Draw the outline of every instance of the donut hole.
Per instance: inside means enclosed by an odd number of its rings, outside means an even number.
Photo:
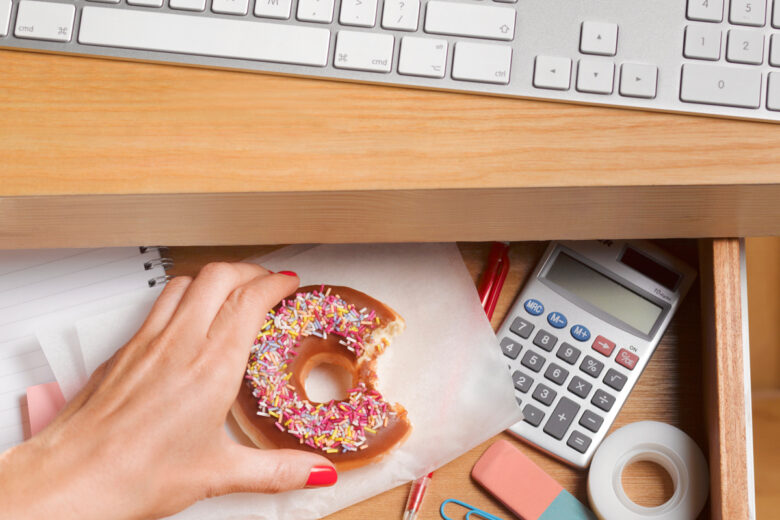
[[[353,378],[353,371],[351,367],[337,359],[329,358],[325,360],[313,360],[312,366],[305,378],[304,388],[309,401],[317,403],[326,403],[332,400],[340,401],[346,398],[350,389],[356,384]]]
[[[650,508],[661,506],[670,500],[674,494],[674,482],[668,471],[661,465],[655,462],[647,460],[637,460],[624,467],[621,479],[626,496],[637,505]]]

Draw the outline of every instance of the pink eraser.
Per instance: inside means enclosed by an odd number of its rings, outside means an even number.
[[[54,419],[61,409],[65,406],[66,402],[59,385],[55,382],[32,386],[27,389],[27,401],[31,435],[35,435],[44,428]]]
[[[506,440],[499,440],[489,447],[476,463],[472,471],[472,477],[516,515],[524,520],[596,520],[595,515],[519,450]]]

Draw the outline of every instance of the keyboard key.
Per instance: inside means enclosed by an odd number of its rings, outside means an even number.
[[[578,423],[592,432],[597,433],[604,421],[603,417],[589,410],[586,410],[581,417]]]
[[[531,351],[527,351],[521,360],[521,364],[526,367],[536,372],[540,371],[544,365],[545,361],[542,356]]]
[[[591,336],[590,332],[587,328],[582,325],[573,325],[570,330],[571,336],[576,340],[582,342],[589,340]]]
[[[547,88],[555,90],[568,90],[571,83],[571,60],[568,58],[562,58],[554,56],[537,56],[534,65],[534,87],[539,88]],[[537,301],[529,299],[526,303],[526,310],[529,301]]]
[[[622,390],[625,385],[627,381],[627,376],[621,373],[614,369],[609,369],[604,379],[604,383],[610,387],[618,391]]]
[[[500,343],[503,354],[511,359],[516,359],[522,350],[522,346],[518,343],[509,338],[503,338]]]
[[[760,103],[762,76],[760,70],[748,70],[739,68],[689,63],[682,65],[681,100],[685,102],[749,108],[758,108]]]
[[[731,0],[730,6],[729,21],[733,24],[756,26],[761,26],[765,25],[766,0]]]
[[[774,0],[773,16],[772,21],[772,26],[775,28],[780,28],[780,0]]]
[[[687,11],[687,18],[691,20],[707,21],[712,22],[721,22],[723,19],[723,0],[688,0]]]
[[[599,408],[607,412],[611,409],[615,402],[615,397],[601,389],[598,389],[595,393],[591,401],[591,403],[595,405]]]
[[[580,409],[579,405],[566,397],[562,397],[550,417],[543,430],[544,432],[558,440],[562,439]]]
[[[524,421],[536,427],[541,423],[545,415],[542,411],[530,404],[527,404],[523,409]]]
[[[510,7],[486,5],[477,5],[469,3],[460,3],[437,0],[430,0],[427,5],[425,25],[425,32],[430,33],[511,41],[514,37],[515,23],[515,9]]]
[[[510,71],[512,51],[511,46],[467,42],[459,41],[455,45],[452,75],[453,79],[500,84],[508,84]]]
[[[780,72],[773,72],[769,74],[768,85],[767,104],[767,108],[771,110],[780,111]]]
[[[336,48],[334,60],[334,67],[343,69],[360,70],[374,72],[391,72],[394,43],[394,37],[389,34],[385,34],[342,30],[337,33]]]
[[[537,316],[541,315],[544,311],[544,307],[542,303],[535,299],[527,299],[524,303],[524,307],[527,312],[533,316]]]
[[[401,74],[428,77],[443,78],[445,74],[448,41],[430,38],[403,37],[401,44],[398,71]]]
[[[330,37],[330,32],[324,28],[274,24],[261,22],[164,13],[158,12],[86,6],[82,10],[79,43],[88,44],[204,55],[316,66],[325,66],[327,62]]]
[[[254,12],[255,16],[260,17],[276,19],[289,19],[291,15],[292,0],[257,0],[255,6]]]
[[[548,323],[553,327],[559,329],[563,328],[568,324],[567,320],[565,316],[557,312],[552,312],[548,314],[547,319]]]
[[[604,366],[603,363],[590,356],[586,356],[580,365],[580,370],[584,372],[590,376],[595,378],[599,376]]]
[[[75,6],[71,4],[45,2],[29,0],[22,0],[18,5],[18,9],[14,33],[15,37],[43,40],[66,42],[71,40],[75,10]]]
[[[574,376],[570,382],[567,388],[569,391],[582,398],[586,398],[592,388],[592,384],[577,376]]]
[[[524,339],[528,339],[534,327],[532,323],[520,317],[516,317],[510,326],[510,331]]]
[[[637,355],[630,352],[626,349],[621,349],[618,353],[615,360],[617,363],[631,370],[635,367],[639,359]]]
[[[416,31],[418,24],[419,13],[420,7],[420,0],[385,0],[382,21],[382,27],[386,29],[409,31]]]
[[[769,62],[771,66],[780,67],[780,34],[774,34],[771,38]],[[778,0],[778,8],[780,11],[780,0]],[[0,24],[2,23],[0,20]]]
[[[761,64],[763,61],[764,42],[763,35],[754,30],[745,30],[735,29],[728,32],[728,38],[726,58],[730,62],[750,64]]]
[[[559,385],[563,384],[568,376],[569,372],[565,369],[554,363],[551,363],[548,367],[545,373],[545,377],[549,380]]]
[[[595,93],[600,94],[611,94],[613,89],[614,64],[610,62],[589,60],[581,59],[579,62],[576,89],[581,92]]]
[[[693,25],[686,27],[685,36],[685,43],[683,51],[684,57],[693,59],[712,60],[717,60],[720,58],[721,40],[721,32],[718,26]]]
[[[567,343],[564,342],[559,349],[557,353],[557,357],[572,365],[576,362],[581,354],[581,351]]]
[[[552,351],[552,350],[557,342],[557,338],[541,328],[536,335],[533,341],[533,344],[539,347],[548,352]]]
[[[585,453],[590,445],[592,440],[581,432],[574,430],[567,441],[567,445],[572,448],[581,453]]]
[[[616,53],[618,34],[618,26],[613,23],[594,22],[584,21],[581,27],[580,50],[582,53],[608,56],[614,56]]]
[[[10,18],[11,10],[11,0],[0,0],[0,36],[4,36],[8,34],[8,30]]]
[[[88,0],[90,1],[103,3],[112,4],[116,4],[120,3],[120,0]]]
[[[600,335],[597,336],[592,345],[592,349],[607,357],[609,357],[615,347],[615,343]]]
[[[358,26],[363,27],[372,27],[375,25],[377,6],[377,0],[342,0],[339,21],[342,25]]]
[[[248,11],[248,0],[213,0],[211,8],[213,12],[223,14],[246,15]]]
[[[299,0],[296,16],[298,20],[305,21],[325,23],[331,23],[333,18],[334,0]]]
[[[128,5],[132,5],[150,7],[162,7],[163,3],[163,0],[127,0]]]
[[[518,370],[513,373],[512,377],[515,388],[519,391],[523,393],[527,393],[533,383],[533,379],[529,376],[522,372]]]
[[[553,402],[558,393],[545,385],[540,383],[537,386],[532,394],[533,398],[545,405],[550,406]]]
[[[645,98],[651,99],[656,97],[656,92],[658,68],[654,65],[635,63],[624,63],[621,67],[620,85],[619,90],[620,95],[628,97]]]
[[[206,0],[170,0],[169,3],[170,8],[173,9],[195,11],[204,11],[206,4]]]

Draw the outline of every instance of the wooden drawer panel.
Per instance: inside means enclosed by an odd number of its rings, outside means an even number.
[[[711,496],[701,518],[738,520],[753,518],[752,477],[752,440],[747,433],[751,427],[745,406],[749,401],[749,377],[744,370],[750,360],[743,354],[740,253],[739,241],[734,239],[702,240],[662,241],[662,245],[699,268],[699,276],[619,416],[613,428],[641,420],[663,421],[681,428],[693,437],[708,457],[711,468]],[[472,482],[469,476],[471,467],[492,440],[468,452],[436,472],[421,512],[423,520],[439,518],[438,507],[445,498],[456,497],[505,519],[515,517]],[[497,327],[547,245],[542,242],[514,243],[510,250],[511,269],[493,319],[493,326]],[[176,264],[173,274],[195,274],[201,265],[211,260],[237,260],[272,250],[273,246],[173,248],[171,252]],[[355,520],[369,518],[401,518],[409,486],[401,486],[331,516],[331,520]],[[532,449],[524,447],[524,452],[586,504],[586,473],[572,469]],[[460,247],[466,263],[476,282],[486,262],[489,243],[463,243]],[[648,499],[652,492],[643,484],[651,474],[638,469],[626,483],[630,496]],[[502,433],[499,437],[521,445],[514,437]]]

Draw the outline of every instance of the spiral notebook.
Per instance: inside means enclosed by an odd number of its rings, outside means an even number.
[[[165,255],[165,249],[157,247],[127,247],[123,248],[31,250],[0,251],[0,452],[23,441],[29,434],[28,412],[25,394],[28,387],[56,380],[46,355],[67,356],[67,352],[54,347],[47,355],[42,348],[37,335],[42,330],[57,328],[64,330],[80,318],[123,305],[132,295],[158,292],[168,279],[165,271],[172,263]],[[66,396],[73,392],[69,388]]]

